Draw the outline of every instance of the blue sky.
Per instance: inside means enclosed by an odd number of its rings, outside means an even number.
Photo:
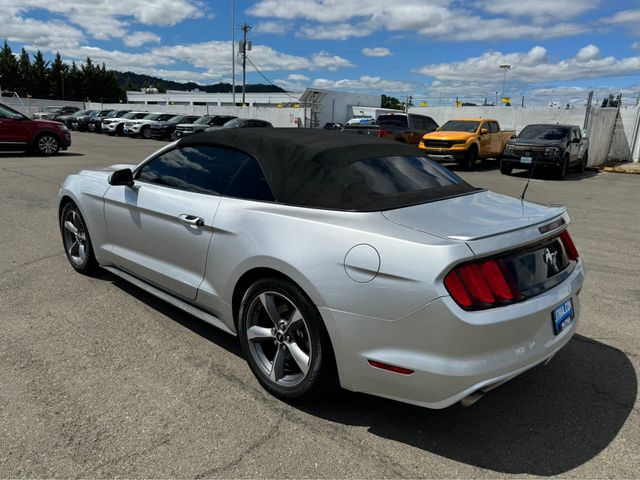
[[[433,104],[453,98],[470,101],[492,100],[502,89],[501,62],[513,65],[507,76],[506,95],[542,103],[552,100],[581,103],[589,89],[596,89],[596,96],[621,92],[630,101],[640,93],[640,0],[403,0],[235,0],[236,25],[246,22],[253,26],[249,36],[255,46],[249,57],[269,80],[293,91],[310,86],[415,97]],[[67,0],[0,0],[0,37],[6,37],[15,51],[24,46],[31,50],[39,48],[49,56],[59,50],[64,59],[82,61],[87,55],[113,69],[134,71],[181,81],[192,80],[203,84],[230,80],[231,0],[94,0],[91,4]],[[250,65],[248,76],[249,82],[264,82]],[[242,33],[236,29],[236,40]]]

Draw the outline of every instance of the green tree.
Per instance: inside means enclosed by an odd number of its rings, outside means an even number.
[[[0,86],[2,90],[15,91],[19,82],[18,69],[18,62],[6,40],[0,52]]]
[[[30,58],[28,53],[23,46],[18,63],[18,77],[19,81],[16,90],[20,96],[26,97],[30,94],[32,83],[32,70]]]
[[[38,50],[34,56],[34,60],[31,69],[31,73],[32,83],[31,87],[32,91],[30,92],[33,97],[38,98],[48,98],[49,94],[49,62],[45,61],[42,51]]]
[[[66,77],[68,73],[68,66],[63,62],[59,53],[56,53],[54,60],[51,62],[48,74],[49,92],[50,97],[64,99],[68,97],[68,92],[65,92],[66,82],[67,81]]]
[[[397,99],[397,98],[389,96],[383,94],[382,96],[381,103],[381,107],[384,108],[402,110],[404,109],[404,104]]]

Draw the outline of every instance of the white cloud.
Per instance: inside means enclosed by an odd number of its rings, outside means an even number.
[[[265,34],[284,35],[290,31],[291,25],[285,22],[277,21],[264,21],[259,23],[255,28],[255,31],[260,34]]]
[[[631,48],[636,50],[640,50],[640,42],[634,42],[631,46]]]
[[[590,44],[580,49],[575,58],[579,62],[586,62],[599,59],[600,57],[600,52],[599,48],[592,44]]]
[[[291,74],[287,76],[287,80],[294,81],[306,81],[310,80],[310,78],[304,75],[300,74]]]
[[[382,57],[391,56],[392,54],[389,48],[382,47],[368,48],[366,47],[362,49],[362,53],[366,56],[373,57]]]
[[[125,45],[132,47],[137,47],[141,46],[146,43],[159,43],[161,39],[159,36],[151,32],[143,31],[139,31],[125,36],[124,41]]]
[[[22,0],[18,2],[11,0],[0,0],[0,19],[3,26],[2,35],[8,36],[5,30],[27,32],[12,37],[29,38],[29,23],[38,22],[32,19],[20,21],[24,15],[33,10],[40,9],[64,17],[66,21],[41,22],[52,26],[47,34],[40,37],[40,44],[69,46],[75,41],[76,45],[84,35],[69,24],[79,27],[95,39],[102,40],[113,38],[127,39],[130,33],[130,23],[135,21],[145,25],[172,26],[184,20],[202,17],[206,8],[199,0],[160,0],[133,2],[114,0],[94,0],[90,2],[80,2],[76,0]],[[140,32],[135,32],[137,40],[134,40],[132,46],[138,46],[149,41],[156,41],[150,32],[144,32],[145,37],[140,36]],[[71,33],[69,41],[61,43],[59,30],[62,25],[66,31]]]
[[[532,38],[576,34],[581,25],[573,23],[562,23],[557,21],[557,6],[554,15],[555,22],[540,21],[544,16],[530,17],[535,10],[533,0],[521,0],[514,6],[511,1],[492,18],[485,18],[483,14],[494,8],[494,2],[485,1],[464,3],[447,0],[405,0],[396,3],[385,0],[304,0],[261,0],[247,10],[248,14],[263,18],[276,18],[282,20],[301,20],[312,23],[304,23],[298,33],[303,38],[341,40],[367,36],[378,30],[399,31],[413,31],[425,36],[449,40],[495,40],[519,38]],[[583,12],[591,8],[596,0],[580,0],[584,3],[581,7],[578,0],[541,0],[543,4],[542,13],[554,12],[552,3],[565,5]],[[529,22],[522,20],[516,22],[505,16],[512,8],[520,12]]]
[[[364,75],[357,79],[351,79],[331,80],[320,78],[314,80],[312,85],[317,88],[330,89],[353,90],[362,90],[380,92],[389,92],[393,93],[408,92],[415,91],[416,85],[411,82],[392,80],[385,80],[378,76],[368,76]]]
[[[505,54],[493,51],[486,52],[480,56],[454,62],[428,65],[418,69],[417,72],[434,77],[440,81],[468,82],[470,78],[477,79],[481,78],[486,82],[494,84],[502,79],[503,71],[499,68],[499,64],[510,64],[514,67],[508,72],[508,80],[526,83],[532,83],[627,75],[636,73],[640,68],[640,56],[618,59],[611,56],[600,58],[597,47],[590,45],[581,50],[576,57],[555,61],[549,61],[545,48],[538,46],[533,48],[527,52],[518,52]]]
[[[600,0],[519,0],[515,2],[511,0],[480,0],[476,2],[478,8],[487,13],[498,15],[505,15],[513,17],[528,17],[536,20],[557,18],[560,11],[564,18],[568,18],[577,17],[599,6]]]

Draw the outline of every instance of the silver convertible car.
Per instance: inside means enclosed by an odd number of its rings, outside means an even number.
[[[581,260],[567,229],[570,220],[564,208],[531,203],[471,186],[449,170],[421,156],[414,147],[380,139],[312,129],[240,129],[196,134],[171,143],[137,165],[119,165],[69,176],[59,190],[59,219],[65,252],[74,269],[88,274],[101,267],[232,335],[237,335],[251,370],[268,392],[287,400],[319,395],[336,386],[432,408],[442,408],[459,401],[470,404],[494,387],[535,366],[547,362],[575,333],[579,311],[578,297],[584,278]]]

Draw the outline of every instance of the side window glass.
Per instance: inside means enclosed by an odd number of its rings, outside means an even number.
[[[268,201],[274,201],[274,197],[267,181],[257,161],[253,158],[248,158],[244,163],[242,167],[232,181],[225,193],[226,196],[234,197],[251,200]]]
[[[137,179],[144,182],[162,185],[182,190],[198,193],[220,195],[225,192],[233,178],[250,156],[235,150],[209,146],[193,146],[175,149],[164,153],[144,165],[138,174]]]

